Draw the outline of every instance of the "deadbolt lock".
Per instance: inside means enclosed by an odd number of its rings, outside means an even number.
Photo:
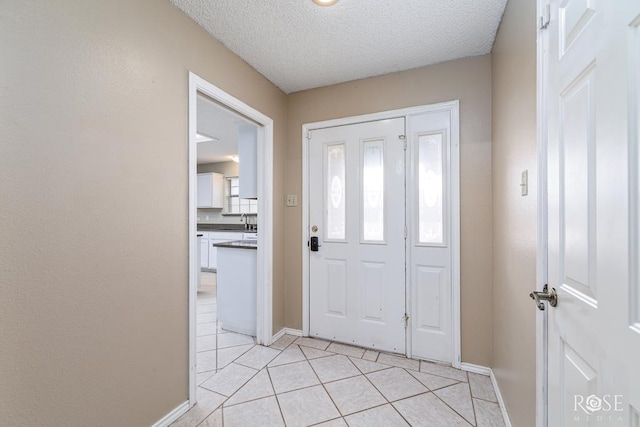
[[[316,233],[318,230],[318,228],[315,224],[314,227],[313,225],[311,229],[312,231],[312,232]]]

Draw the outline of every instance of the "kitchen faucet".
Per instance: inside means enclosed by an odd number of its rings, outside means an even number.
[[[243,213],[240,217],[240,222],[244,222],[245,229],[248,229],[248,218],[246,213]]]

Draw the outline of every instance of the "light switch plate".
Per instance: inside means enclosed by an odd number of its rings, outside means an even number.
[[[522,173],[521,178],[521,185],[520,183],[521,189],[521,195],[524,196],[528,195],[528,170],[524,170]]]
[[[290,194],[286,196],[286,206],[289,207],[294,207],[298,206],[297,195],[293,194]]]

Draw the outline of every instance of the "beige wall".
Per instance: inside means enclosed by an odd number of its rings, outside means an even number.
[[[493,368],[514,426],[535,426],[535,308],[528,296],[529,292],[535,288],[536,266],[536,95],[536,55],[535,2],[528,0],[509,0],[492,53],[493,83],[492,157],[493,171],[493,248],[494,252],[493,273]],[[527,197],[520,196],[521,171],[529,170],[529,193]]]
[[[149,426],[187,399],[187,357],[188,219],[187,116],[188,74],[191,70],[275,120],[274,200],[283,200],[287,96],[166,1],[149,0],[3,1],[0,16],[0,300],[0,423],[4,426]],[[274,330],[284,325],[283,203],[274,203]]]
[[[289,96],[288,120],[287,177],[285,187],[286,193],[301,195],[302,125],[311,122],[460,99],[461,151],[461,275],[462,353],[463,361],[487,366],[491,365],[491,266],[492,262],[491,235],[491,56],[485,56],[463,59],[427,67],[295,93]],[[302,265],[301,238],[301,208],[286,208],[286,265],[286,325],[295,328],[302,328],[301,269]]]

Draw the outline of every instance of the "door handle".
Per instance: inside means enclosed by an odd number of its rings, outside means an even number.
[[[555,307],[557,306],[558,299],[557,292],[555,288],[548,289],[548,285],[545,284],[542,292],[536,291],[531,292],[530,296],[535,302],[539,310],[545,310],[545,306],[543,301],[548,301],[550,306]]]

